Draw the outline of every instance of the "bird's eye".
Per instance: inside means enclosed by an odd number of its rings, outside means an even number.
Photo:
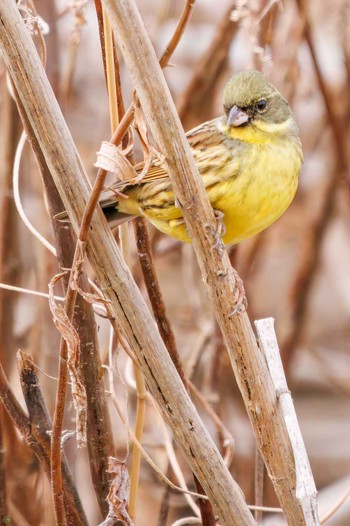
[[[257,102],[256,107],[258,111],[262,111],[266,108],[267,102],[265,99],[262,99]]]

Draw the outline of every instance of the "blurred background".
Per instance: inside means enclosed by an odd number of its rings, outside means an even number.
[[[348,0],[284,0],[196,1],[189,24],[165,72],[185,130],[222,113],[222,87],[230,76],[239,70],[260,69],[291,103],[299,126],[304,150],[304,160],[298,193],[288,211],[267,231],[228,250],[233,264],[246,284],[250,320],[273,316],[286,373],[320,497],[320,515],[329,511],[350,485],[350,366],[349,353],[350,331],[349,129],[350,119],[350,5]],[[250,504],[254,499],[255,441],[191,247],[167,238],[150,227],[155,262],[165,302],[186,372],[222,420],[235,441],[230,469]],[[102,140],[110,138],[109,112],[94,2],[37,0],[34,7],[42,18],[47,48],[47,72],[91,181],[97,173],[93,165]],[[13,199],[12,166],[21,126],[15,106],[7,90],[5,66],[1,61],[1,156],[0,279],[3,283],[47,293],[47,284],[58,270],[56,259],[34,238],[20,218]],[[53,323],[47,299],[0,289],[0,359],[11,385],[22,404],[22,398],[16,362],[17,349],[30,353],[35,361],[45,400],[50,413],[54,407],[58,361],[59,337]],[[49,482],[30,449],[22,441],[11,423],[4,414],[1,456],[11,525],[54,525]],[[167,526],[179,518],[193,515],[183,497],[168,490],[168,518],[159,518],[161,505],[165,507],[164,485],[152,468],[143,461],[135,524]],[[19,186],[22,204],[29,221],[52,243],[53,235],[36,163],[28,145],[22,155]],[[165,0],[144,0],[137,2],[158,56],[162,53],[177,24],[184,3]],[[86,450],[77,450],[74,437],[64,447],[90,525],[98,524],[102,520],[92,485]],[[165,443],[169,440],[154,405],[147,403],[144,447],[165,473],[169,463]],[[120,351],[115,385],[119,399],[133,426],[135,407],[134,379],[125,354]],[[128,432],[111,404],[110,415],[118,458],[125,458]],[[108,363],[109,323],[96,317],[102,363]],[[221,431],[199,404],[198,408],[223,454],[227,449]],[[325,523],[338,526],[350,524],[350,504],[349,500]],[[120,62],[124,104],[131,102],[132,86],[124,65]],[[136,255],[133,231],[130,225],[134,277],[143,292],[144,286]],[[279,506],[273,490],[265,475],[264,506]],[[175,452],[189,486],[193,488],[193,482],[179,450]],[[264,524],[284,524],[278,514],[264,514]],[[74,429],[74,409],[68,405],[65,428]],[[32,7],[22,1],[23,12]]]

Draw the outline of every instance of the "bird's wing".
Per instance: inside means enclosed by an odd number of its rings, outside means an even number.
[[[222,133],[220,131],[218,125],[220,118],[219,118],[203,123],[186,133],[187,138],[197,163],[203,161],[207,158],[207,150],[212,147],[221,144],[223,139]],[[170,180],[167,172],[165,166],[158,161],[156,161],[149,169],[147,173],[139,184],[142,185],[155,182],[166,182]],[[107,190],[121,190],[127,186],[132,185],[132,181],[125,180],[127,181],[119,181],[111,185]],[[137,172],[140,173],[144,166],[142,162],[137,165]]]

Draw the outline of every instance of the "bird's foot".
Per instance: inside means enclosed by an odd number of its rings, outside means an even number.
[[[246,312],[248,305],[248,303],[245,291],[243,282],[236,270],[232,268],[233,275],[235,280],[235,287],[234,294],[235,306],[233,310],[229,315],[230,319],[234,317],[236,314],[240,314]]]

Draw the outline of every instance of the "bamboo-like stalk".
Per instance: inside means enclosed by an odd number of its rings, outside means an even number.
[[[140,444],[142,441],[145,421],[146,401],[146,389],[145,380],[141,370],[138,366],[134,365],[134,372],[136,384],[137,399],[135,431],[135,436]],[[129,509],[129,515],[132,520],[134,520],[136,512],[137,490],[138,492],[141,458],[141,449],[134,443],[131,469],[130,474],[130,486]]]
[[[307,524],[304,511],[295,494],[296,470],[292,449],[281,409],[263,356],[259,350],[247,313],[231,316],[235,306],[234,295],[237,283],[233,276],[228,256],[221,245],[218,250],[209,249],[217,243],[215,219],[203,183],[199,177],[177,114],[167,86],[141,18],[133,0],[103,0],[104,4],[145,114],[151,131],[166,160],[167,168],[191,236],[203,277],[208,285],[210,297],[228,350],[232,366],[252,424],[259,447],[289,525]]]
[[[169,357],[144,301],[120,255],[118,248],[104,218],[101,210],[97,209],[92,218],[87,252],[105,296],[109,301],[110,312],[127,338],[145,375],[149,389],[159,404],[189,464],[203,485],[215,508],[222,524],[229,526],[255,524],[244,500],[243,495],[226,468],[214,444],[188,396]],[[73,225],[77,233],[91,190],[86,174],[39,60],[34,46],[15,5],[11,0],[4,0],[0,5],[0,43],[8,69],[17,89],[34,131]]]

